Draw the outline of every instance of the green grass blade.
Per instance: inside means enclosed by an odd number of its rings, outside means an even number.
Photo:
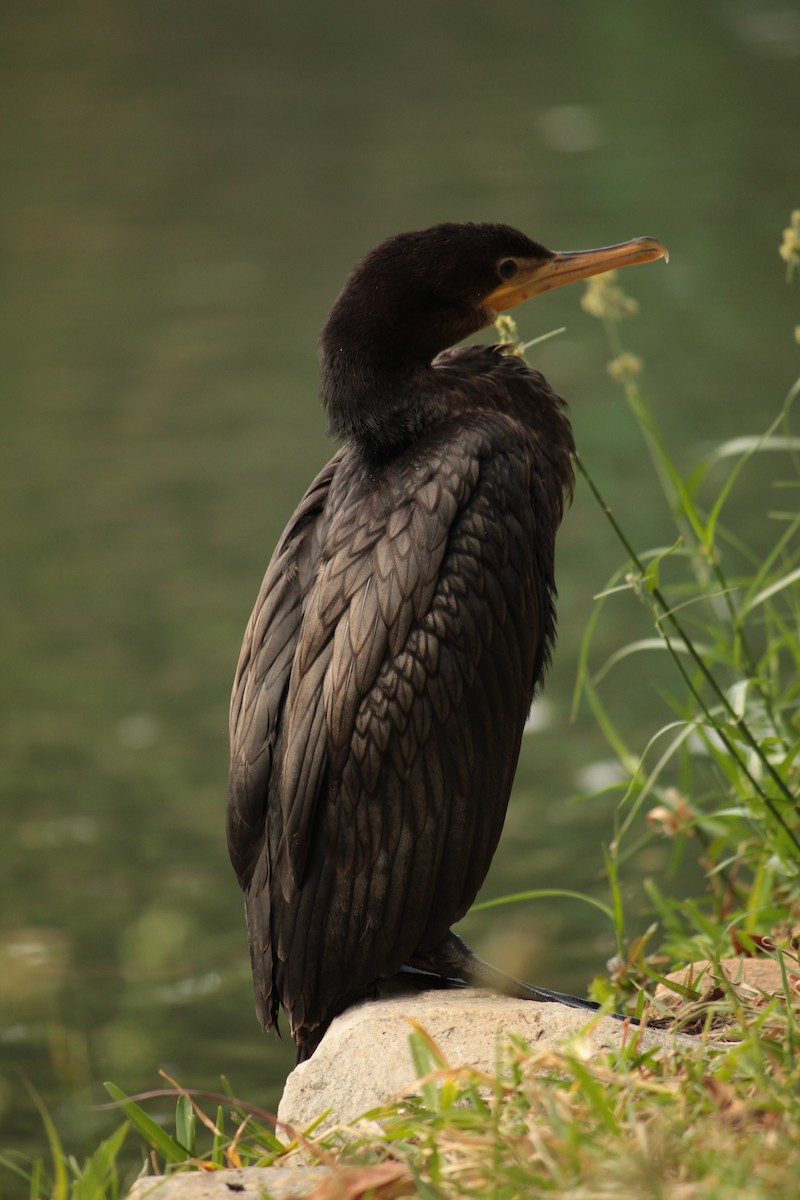
[[[61,1141],[54,1123],[44,1103],[38,1093],[32,1085],[27,1082],[26,1087],[39,1113],[44,1126],[51,1154],[53,1166],[53,1186],[50,1200],[68,1200],[69,1190],[69,1181],[66,1158]]]
[[[473,905],[470,910],[472,913],[514,903],[532,900],[550,898],[565,898],[577,900],[596,908],[604,914],[608,919],[613,921],[614,915],[610,907],[594,897],[581,893],[564,889],[537,889],[528,891],[520,892],[481,902]]]
[[[185,1146],[190,1154],[194,1155],[196,1151],[196,1114],[193,1106],[188,1096],[182,1093],[178,1098],[176,1106],[176,1132],[177,1140],[181,1145]]]
[[[166,1161],[175,1164],[184,1162],[192,1155],[189,1150],[170,1135],[159,1125],[138,1105],[133,1101],[116,1085],[107,1081],[104,1086],[109,1095],[118,1103],[125,1114],[149,1144],[160,1153]]]

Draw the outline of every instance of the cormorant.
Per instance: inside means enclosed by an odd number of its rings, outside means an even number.
[[[495,321],[497,314],[560,284],[667,255],[663,245],[649,237],[586,252],[555,253],[511,227],[495,224],[445,224],[388,238],[354,268],[326,321],[320,339],[321,390],[332,433],[344,443],[308,488],[273,554],[244,637],[232,694],[228,835],[229,852],[244,894],[258,1015],[263,1027],[277,1026],[279,1006],[285,1009],[300,1061],[312,1054],[333,1018],[404,967],[455,978],[477,977],[518,995],[594,1007],[589,1002],[510,981],[479,961],[450,929],[467,912],[484,880],[502,829],[526,718],[555,639],[554,538],[573,485],[573,438],[563,403],[540,374],[498,345],[451,346]]]

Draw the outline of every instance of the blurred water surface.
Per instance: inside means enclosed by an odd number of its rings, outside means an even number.
[[[317,398],[315,336],[351,263],[385,234],[449,219],[504,220],[563,250],[655,234],[670,246],[671,262],[627,275],[642,312],[624,335],[646,362],[645,387],[671,449],[685,468],[712,442],[764,429],[798,370],[791,308],[775,246],[800,191],[797,147],[800,16],[789,4],[674,0],[646,4],[508,1],[494,11],[472,0],[394,5],[255,2],[49,2],[3,6],[1,47],[3,272],[0,430],[3,647],[2,797],[0,801],[0,1145],[42,1149],[41,1126],[19,1082],[22,1073],[42,1092],[70,1146],[82,1149],[117,1120],[91,1110],[107,1077],[129,1092],[158,1085],[159,1066],[195,1087],[217,1088],[224,1072],[240,1096],[274,1107],[291,1053],[256,1029],[239,895],[225,855],[223,824],[229,688],[243,627],[274,542],[313,473],[331,452]],[[588,715],[567,724],[579,640],[593,601],[621,557],[601,516],[580,487],[559,541],[561,640],[540,728],[526,739],[506,834],[483,896],[531,886],[567,886],[605,896],[600,845],[611,836],[611,801],[569,804],[583,784],[602,775],[605,746]],[[520,314],[526,337],[566,324],[569,333],[542,346],[535,360],[570,403],[578,444],[639,546],[673,538],[637,431],[604,367],[608,356],[599,326],[579,310],[577,289],[563,289]],[[544,984],[582,989],[614,947],[609,930],[585,907],[564,900],[468,918],[462,932],[488,954]],[[636,664],[605,695],[635,746],[664,718],[652,679]],[[744,531],[769,502],[769,475],[755,467],[733,517]],[[668,852],[653,842],[631,867],[629,882],[664,869]],[[632,606],[624,630],[601,629],[598,656],[638,627]]]

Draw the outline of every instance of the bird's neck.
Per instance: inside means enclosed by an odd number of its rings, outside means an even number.
[[[441,417],[446,407],[433,367],[423,362],[393,361],[391,352],[379,353],[370,346],[355,348],[351,345],[347,349],[334,346],[324,350],[321,360],[321,382],[322,398],[328,413],[330,431],[333,436],[353,439],[362,444],[371,457],[383,458],[399,451],[417,438]]]

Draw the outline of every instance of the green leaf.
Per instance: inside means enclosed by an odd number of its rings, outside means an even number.
[[[192,1155],[188,1148],[173,1138],[115,1084],[105,1081],[104,1086],[109,1095],[118,1103],[131,1122],[150,1145],[159,1152],[170,1163],[183,1163]]]
[[[745,615],[750,612],[778,593],[800,582],[800,567],[787,575],[777,580],[751,598],[747,603],[743,611]]]
[[[536,889],[512,894],[475,904],[471,907],[470,912],[475,912],[518,902],[546,898],[569,898],[581,901],[600,910],[608,918],[613,921],[613,914],[609,906],[594,897],[581,893],[564,889]]]
[[[44,1124],[53,1163],[54,1182],[51,1194],[51,1200],[68,1200],[69,1182],[65,1156],[62,1144],[54,1123],[44,1103],[36,1090],[28,1083],[27,1088]]]
[[[178,1142],[187,1148],[190,1154],[194,1155],[196,1151],[196,1114],[193,1106],[188,1096],[181,1093],[178,1098],[176,1106],[176,1134]]]

